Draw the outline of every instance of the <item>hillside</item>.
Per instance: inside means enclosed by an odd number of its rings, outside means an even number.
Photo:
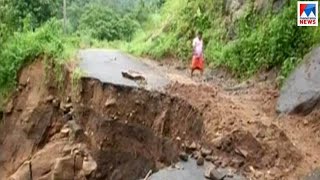
[[[297,1],[279,0],[218,0],[214,1],[198,0],[194,1],[182,0],[167,0],[160,12],[151,16],[149,21],[145,25],[143,31],[139,32],[133,41],[126,46],[127,51],[140,55],[145,55],[160,59],[171,57],[183,61],[188,62],[191,58],[191,41],[197,31],[204,32],[205,50],[205,56],[207,63],[213,66],[220,66],[229,68],[232,72],[241,77],[247,77],[255,73],[260,70],[269,70],[273,68],[281,68],[281,78],[285,78],[288,74],[308,51],[311,47],[320,42],[320,32],[319,28],[309,27],[298,27],[296,23]]]

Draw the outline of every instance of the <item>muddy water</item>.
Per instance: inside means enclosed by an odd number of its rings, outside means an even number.
[[[207,167],[201,167],[197,166],[196,161],[192,159],[191,159],[187,162],[179,162],[176,166],[176,168],[173,168],[169,167],[159,171],[151,176],[150,179],[151,180],[203,180],[206,178],[204,177],[205,169],[210,165],[206,164],[205,166]]]
[[[189,161],[187,162],[179,162],[176,166],[175,168],[169,167],[161,170],[153,174],[150,178],[150,180],[206,180],[208,179],[204,176],[215,166],[211,163],[205,162],[204,166],[197,166],[196,161],[193,159],[189,159]],[[246,178],[240,175],[232,173],[231,169],[226,168],[224,169],[218,168],[218,171],[223,174],[229,177],[225,178],[225,179],[234,180],[246,180]]]
[[[320,178],[320,168],[317,169],[306,177],[302,179],[307,180],[319,180]]]

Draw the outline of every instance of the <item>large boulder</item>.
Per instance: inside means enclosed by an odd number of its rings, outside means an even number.
[[[279,97],[277,105],[277,112],[281,113],[292,114],[292,113],[299,114],[303,114],[305,115],[311,112],[314,108],[318,106],[320,98],[320,47],[316,47],[318,48],[313,49],[309,54],[305,56],[303,63],[292,73],[285,83],[281,91],[280,97]]]

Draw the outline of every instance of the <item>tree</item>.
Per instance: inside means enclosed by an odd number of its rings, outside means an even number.
[[[22,0],[1,0],[0,5],[1,13],[0,17],[0,21],[12,30],[22,30],[23,26],[23,21],[27,16],[31,16],[31,23],[33,28],[38,27],[45,22],[53,17],[57,16],[61,6],[61,2],[57,0],[26,0],[20,1]]]
[[[80,31],[90,33],[93,37],[98,39],[101,40],[112,40],[119,39],[120,37],[120,33],[118,32],[119,28],[118,24],[120,20],[119,16],[116,14],[110,9],[96,5],[91,5],[87,7],[80,19],[80,23],[79,27]]]

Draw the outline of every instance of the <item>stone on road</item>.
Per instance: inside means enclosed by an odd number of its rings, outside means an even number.
[[[283,88],[282,88],[280,96],[277,105],[277,111],[280,113],[295,113],[308,114],[317,106],[320,99],[320,47],[319,47],[312,50],[304,59],[303,63],[299,66],[297,68],[290,76],[286,81]]]
[[[85,73],[85,76],[88,77],[98,79],[104,83],[109,83],[117,85],[122,85],[127,86],[138,87],[140,86],[139,82],[138,82],[133,79],[127,78],[123,76],[123,72],[136,72],[140,74],[145,78],[146,85],[144,88],[151,90],[160,90],[164,88],[168,83],[169,85],[169,80],[164,76],[166,75],[149,66],[145,63],[138,59],[116,50],[92,49],[85,50],[81,50],[78,55],[81,60],[80,67]]]
[[[187,162],[182,162],[178,163],[179,168],[180,167],[184,167],[181,169],[171,169],[169,168],[163,169],[152,175],[149,179],[152,180],[204,180],[204,171],[205,173],[204,167],[200,166],[197,166],[196,161],[192,159],[191,159]]]

